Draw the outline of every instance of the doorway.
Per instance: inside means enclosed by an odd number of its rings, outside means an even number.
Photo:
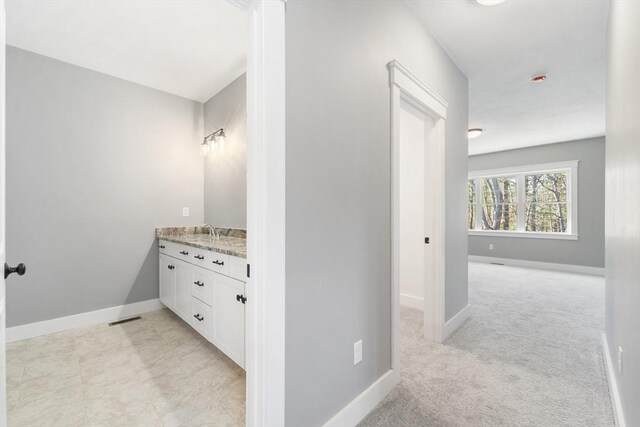
[[[445,306],[444,283],[444,142],[447,102],[396,60],[388,63],[391,90],[392,191],[392,370],[399,370],[400,305],[404,303],[424,311],[424,336],[427,341],[441,342],[444,336],[444,310]]]
[[[399,225],[399,263],[400,295],[401,305],[403,305],[422,310],[424,305],[425,281],[425,265],[427,253],[426,231],[426,206],[425,193],[427,184],[425,173],[426,151],[429,135],[433,126],[433,120],[409,102],[402,100],[399,118],[400,155],[399,164],[399,206],[400,210]]]
[[[246,359],[247,381],[246,391],[247,399],[246,425],[281,425],[284,419],[284,307],[284,281],[282,277],[284,258],[284,248],[280,243],[284,235],[284,220],[274,221],[280,211],[284,212],[284,175],[270,173],[267,178],[266,171],[282,170],[284,146],[284,2],[238,1],[229,1],[247,12],[246,27],[248,36],[247,95],[248,111],[247,126],[249,135],[248,152],[248,227],[250,236],[247,261],[252,267],[247,292],[249,301],[247,305]],[[0,326],[0,427],[6,424],[6,412],[4,408],[7,397],[4,387],[4,353],[5,331],[4,324]],[[4,183],[4,158],[0,158],[0,182]],[[4,316],[4,301],[0,297],[0,315]],[[4,0],[0,0],[2,11],[1,18],[4,19]],[[0,226],[4,229],[4,217],[0,215]],[[3,20],[0,31],[4,37],[5,27]],[[4,205],[4,194],[0,194],[0,204]],[[265,246],[270,248],[269,254],[262,253]],[[4,81],[4,72],[0,71],[0,80]],[[268,59],[264,53],[267,49],[270,53]],[[267,215],[271,221],[261,221]],[[269,264],[269,268],[264,268],[263,264]],[[271,257],[277,258],[273,263]]]

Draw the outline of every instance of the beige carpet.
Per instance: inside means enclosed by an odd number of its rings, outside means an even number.
[[[604,312],[604,281],[602,277],[472,263],[469,268],[469,296],[472,307],[471,318],[443,344],[428,344],[422,338],[422,312],[404,307],[401,312],[401,384],[359,425],[364,426],[579,426],[609,427],[614,425],[601,349]]]

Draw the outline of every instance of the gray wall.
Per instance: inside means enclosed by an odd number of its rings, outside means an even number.
[[[206,223],[216,226],[235,228],[246,228],[247,202],[247,180],[246,176],[247,148],[247,139],[246,120],[247,114],[246,91],[246,74],[243,74],[204,104],[204,136],[221,128],[225,129],[226,141],[224,147],[211,150],[204,160],[204,219]]]
[[[607,90],[606,187],[606,223],[605,234],[606,256],[606,334],[614,365],[617,365],[618,346],[623,348],[623,374],[615,372],[627,426],[640,426],[640,294],[640,94],[640,2],[612,1],[608,27]]]
[[[10,263],[26,262],[27,274],[21,279],[9,279],[7,290],[7,325],[14,326],[158,297],[158,257],[154,230],[156,226],[189,225],[203,222],[203,187],[202,158],[198,144],[202,137],[202,104],[181,98],[19,49],[7,47],[7,258]],[[182,207],[190,207],[191,217],[182,218]]]
[[[446,135],[447,222],[446,227],[446,310],[448,319],[467,305],[467,240],[465,224],[466,206],[468,81],[402,1],[377,1],[374,7],[363,1],[308,1],[292,0],[287,3],[286,30],[286,183],[286,424],[293,426],[312,426],[324,423],[390,369],[391,350],[390,107],[390,94],[387,62],[397,59],[445,98],[449,105]],[[363,339],[363,362],[353,367],[353,343]]]
[[[594,267],[604,267],[604,152],[605,148],[604,137],[567,142],[473,156],[469,157],[469,171],[473,171],[574,160],[579,160],[578,173],[578,240],[566,240],[489,236],[469,236],[469,254],[472,255],[587,266]],[[494,244],[494,250],[489,250],[489,243]]]

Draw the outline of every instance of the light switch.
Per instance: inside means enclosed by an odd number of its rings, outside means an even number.
[[[182,213],[183,217],[189,217],[189,208],[187,207],[183,207]]]

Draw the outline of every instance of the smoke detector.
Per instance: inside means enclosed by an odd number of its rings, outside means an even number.
[[[538,74],[531,77],[530,81],[533,83],[539,83],[545,81],[547,78],[547,74],[545,73],[540,73],[542,74]]]

